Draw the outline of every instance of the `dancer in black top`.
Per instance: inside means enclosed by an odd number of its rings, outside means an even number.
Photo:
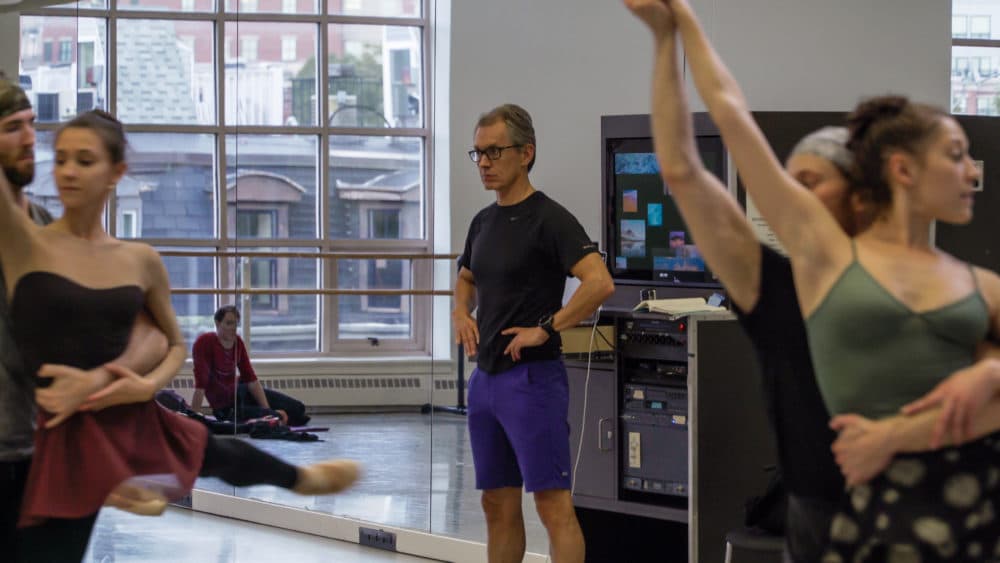
[[[120,369],[120,381],[104,395],[105,409],[77,413],[55,427],[45,427],[52,415],[41,412],[35,438],[36,458],[30,469],[21,518],[18,558],[22,561],[80,561],[97,512],[112,491],[131,477],[172,474],[175,487],[148,503],[162,507],[167,494],[184,494],[198,474],[221,477],[235,484],[248,484],[247,477],[286,487],[306,495],[340,491],[357,479],[357,466],[352,462],[330,461],[297,469],[242,442],[210,439],[203,425],[160,408],[152,400],[152,395],[173,377],[186,355],[171,304],[166,272],[156,252],[145,244],[120,242],[104,232],[101,219],[107,198],[125,172],[125,140],[121,124],[109,114],[93,110],[67,123],[56,136],[56,182],[65,211],[63,217],[44,229],[36,226],[14,206],[7,178],[0,178],[0,257],[8,288],[14,337],[28,373],[37,373],[46,364],[64,364],[84,371],[114,359],[124,349],[134,317],[145,305],[168,336],[172,346],[165,360],[145,377]]]

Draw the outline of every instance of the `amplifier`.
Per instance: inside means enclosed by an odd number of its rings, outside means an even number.
[[[624,407],[621,419],[621,447],[622,485],[625,489],[655,494],[686,497],[688,493],[688,444],[687,389],[682,387],[658,386],[627,383],[624,390]]]
[[[622,322],[618,338],[619,350],[623,357],[636,357],[653,358],[678,362],[686,362],[688,358],[687,347],[687,325],[685,320],[670,321],[664,318],[652,318],[648,319],[629,319]]]

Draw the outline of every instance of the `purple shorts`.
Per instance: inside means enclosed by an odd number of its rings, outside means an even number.
[[[476,488],[482,490],[523,486],[529,492],[557,489],[570,489],[571,477],[568,413],[568,380],[564,365],[560,360],[528,362],[493,376],[476,368],[470,378],[468,393],[468,424],[476,476]]]

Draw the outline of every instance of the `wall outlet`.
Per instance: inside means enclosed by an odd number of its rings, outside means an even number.
[[[359,527],[359,543],[363,545],[394,552],[396,551],[396,536],[394,533],[372,528]]]

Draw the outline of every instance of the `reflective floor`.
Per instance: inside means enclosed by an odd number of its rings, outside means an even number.
[[[303,497],[275,487],[252,487],[237,490],[238,496],[361,519],[386,525],[410,528],[480,542],[486,542],[486,528],[480,505],[480,495],[476,488],[465,417],[448,414],[423,415],[418,413],[401,414],[320,415],[313,418],[312,425],[330,427],[330,431],[318,433],[322,442],[294,442],[251,439],[254,445],[291,462],[302,464],[332,458],[350,458],[362,461],[366,472],[356,487],[346,494],[322,497]],[[532,497],[525,494],[523,507],[528,552],[545,553],[549,550],[545,531],[535,511]],[[232,488],[215,479],[199,479],[198,488],[232,494]]]
[[[431,560],[368,548],[353,544],[176,508],[170,508],[163,516],[156,518],[140,517],[112,509],[102,510],[92,536],[85,563],[259,563],[290,561],[297,563],[419,563]]]

